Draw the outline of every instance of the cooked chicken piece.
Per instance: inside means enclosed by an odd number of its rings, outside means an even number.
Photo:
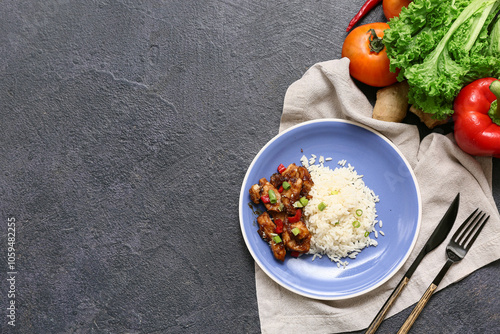
[[[259,234],[264,240],[268,241],[274,256],[277,260],[284,261],[286,253],[286,250],[283,242],[276,243],[273,238],[273,237],[277,235],[275,231],[276,226],[272,220],[267,212],[262,213],[257,219],[259,227]]]
[[[293,205],[296,201],[300,199],[300,195],[302,187],[302,180],[298,176],[298,168],[296,164],[292,163],[285,170],[282,174],[283,180],[289,183],[291,187],[285,190],[281,193],[283,205],[286,212],[290,215],[294,216],[296,211]]]
[[[299,221],[295,223],[289,223],[286,227],[287,232],[289,230],[290,232],[296,228],[298,229],[298,231],[297,235],[296,235],[292,233],[293,238],[299,241],[304,241],[302,240],[310,239],[311,237],[310,233],[306,225],[303,221]]]
[[[300,166],[297,168],[298,176],[304,180],[311,180],[311,176],[309,172],[306,167]]]
[[[302,189],[302,185],[303,181],[299,178],[286,178],[287,182],[290,184],[290,188],[282,191],[281,196],[285,211],[290,215],[295,215],[296,209],[292,206],[296,201],[300,199],[300,194]]]
[[[288,250],[292,251],[296,251],[301,253],[305,253],[309,251],[310,245],[311,235],[304,222],[300,221],[294,223],[290,223],[287,221],[285,221],[282,236],[283,242]],[[299,229],[297,235],[292,232],[295,228]]]
[[[282,175],[289,178],[298,177],[298,167],[295,163],[292,163],[283,171]]]
[[[270,179],[270,183],[276,188],[279,188],[282,184],[284,180],[285,182],[285,177],[279,173],[276,173],[272,175]]]
[[[259,184],[255,184],[249,189],[250,197],[253,203],[258,204],[260,203],[261,191],[261,187]]]
[[[291,178],[287,180],[291,187],[287,190],[284,190],[282,194],[288,198],[294,203],[296,201],[300,199],[300,195],[302,188],[303,181],[299,178]]]
[[[269,190],[272,190],[274,192],[276,199],[276,203],[264,203],[267,210],[274,211],[281,211],[281,195],[276,187],[271,184],[266,178],[262,178],[259,180],[259,184],[254,184],[249,190],[250,197],[252,201],[256,204],[258,204],[262,201],[261,196],[265,195],[269,196]]]
[[[278,212],[273,211],[269,212],[270,215],[273,219],[273,221],[276,221],[276,219],[281,219],[284,223],[288,216],[286,212]]]
[[[311,199],[312,197],[309,193],[311,189],[314,184],[312,180],[306,180],[302,182],[304,183],[303,184],[302,189],[300,196],[301,194],[301,197],[306,197],[307,199]]]
[[[274,193],[276,198],[276,202],[274,203],[264,203],[265,206],[268,211],[281,211],[281,206],[282,202],[281,195],[278,191],[272,184],[268,182],[266,178],[262,178],[259,180],[259,184],[261,187],[261,196],[264,195],[268,195],[271,189]]]
[[[298,166],[298,172],[299,176],[303,181],[301,193],[301,196],[303,196],[309,199],[313,198],[309,194],[310,191],[314,183],[308,170],[304,167],[300,166],[299,168]]]

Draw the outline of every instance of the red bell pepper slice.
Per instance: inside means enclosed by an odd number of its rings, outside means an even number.
[[[280,174],[284,172],[286,169],[286,167],[282,164],[280,164],[277,168],[277,169]]]
[[[275,221],[274,221],[276,226],[275,231],[277,233],[282,233],[283,231],[283,221],[280,219],[275,219]]]
[[[462,150],[472,155],[481,156],[489,156],[500,157],[500,112],[498,103],[491,103],[500,98],[500,81],[495,78],[483,78],[472,82],[463,88],[457,96],[454,102],[454,134],[456,142]]]
[[[291,251],[290,254],[292,257],[297,258],[301,253],[297,251]]]
[[[299,221],[300,221],[302,213],[302,210],[300,209],[296,209],[296,213],[295,216],[289,217],[288,220],[290,223],[295,223]]]
[[[278,190],[279,193],[282,193],[284,189],[282,185],[281,185]]]
[[[270,199],[268,195],[262,195],[261,198],[260,198],[262,202],[266,204],[270,203]]]

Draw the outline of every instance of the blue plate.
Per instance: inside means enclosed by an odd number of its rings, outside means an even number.
[[[394,144],[381,134],[365,126],[344,120],[332,119],[323,119],[302,123],[281,133],[268,142],[260,151],[251,163],[243,182],[240,195],[239,208],[241,230],[248,249],[256,262],[267,275],[282,286],[293,292],[310,298],[326,300],[339,300],[361,295],[378,287],[388,280],[398,271],[408,258],[416,242],[421,223],[421,199],[417,181],[409,164]],[[326,256],[312,260],[312,255],[304,255],[298,258],[287,256],[284,263],[275,259],[269,246],[258,234],[257,213],[250,203],[249,188],[263,177],[270,178],[280,163],[286,166],[291,163],[300,164],[300,158],[304,155],[309,158],[313,154],[334,159],[324,164],[333,169],[338,166],[337,162],[344,159],[354,167],[358,174],[362,175],[366,186],[373,190],[380,200],[376,205],[378,217],[383,223],[382,228],[375,227],[386,235],[378,235],[378,246],[363,249],[355,259],[348,259],[349,265],[344,269],[340,268]]]

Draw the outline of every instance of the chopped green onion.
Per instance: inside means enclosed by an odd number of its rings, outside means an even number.
[[[303,198],[299,198],[301,199],[299,200],[302,205],[305,206],[308,204],[308,199],[305,197],[301,197]]]
[[[279,212],[283,211],[284,207],[284,204],[282,203],[280,203],[278,210]]]
[[[355,220],[352,224],[354,228],[359,228],[361,224],[360,223],[360,222],[356,220],[356,222]]]
[[[275,192],[271,189],[270,188],[268,192],[269,198],[270,203],[275,204],[277,202],[277,198]]]
[[[364,235],[366,237],[368,237],[370,233],[371,232],[366,231]]]
[[[321,211],[322,211],[328,206],[323,202],[322,202],[318,205],[318,209]]]
[[[297,227],[294,228],[290,231],[296,236],[300,233],[300,229]]]
[[[285,180],[282,184],[284,190],[286,190],[290,189],[291,186],[290,183],[289,183],[286,181]]]
[[[301,202],[299,201],[297,201],[293,203],[293,207],[298,208],[303,208],[303,206]]]
[[[333,192],[332,190],[330,194],[332,195],[336,195],[340,192],[337,190],[333,190]]]
[[[357,209],[356,212],[356,214],[358,217],[362,215],[363,214],[363,210],[359,209]]]
[[[277,244],[282,242],[282,240],[279,235],[275,235],[273,238],[273,241]]]

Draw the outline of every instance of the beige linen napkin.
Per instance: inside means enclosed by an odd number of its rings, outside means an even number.
[[[432,133],[421,141],[416,126],[375,120],[371,118],[373,108],[365,96],[351,80],[348,69],[349,60],[344,58],[316,64],[305,73],[302,78],[291,85],[286,93],[280,128],[280,132],[300,122],[321,118],[340,118],[362,123],[382,133],[395,143],[406,157],[413,169],[419,183],[423,206],[422,224],[418,240],[410,257],[403,267],[394,277],[377,289],[363,296],[341,301],[325,301],[310,299],[293,293],[274,282],[256,265],[255,270],[257,294],[262,333],[336,333],[364,329],[368,326],[417,255],[458,192],[461,194],[460,206],[454,230],[477,207],[489,213],[491,218],[465,259],[451,268],[440,284],[441,289],[465,277],[475,270],[500,258],[500,218],[491,191],[492,165],[491,158],[476,159],[461,151],[450,136]],[[425,257],[387,316],[391,316],[417,302],[446,260],[445,247],[452,235],[452,231],[445,242]]]

